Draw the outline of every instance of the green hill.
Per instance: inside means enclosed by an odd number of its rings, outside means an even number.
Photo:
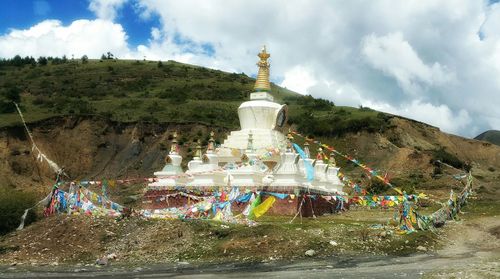
[[[500,131],[496,130],[488,130],[475,137],[474,139],[485,141],[489,142],[493,144],[498,145],[500,146]]]
[[[9,60],[0,60],[0,127],[20,124],[11,101],[19,102],[29,123],[57,116],[87,116],[98,117],[124,123],[138,122],[167,123],[196,123],[233,129],[238,127],[237,108],[241,102],[245,101],[253,90],[254,80],[243,73],[229,73],[171,61],[163,62],[106,59],[102,60],[73,60],[54,58],[44,62],[39,59],[38,64],[34,59],[17,57]],[[324,136],[338,135],[350,131],[354,132],[362,130],[376,131],[385,128],[388,116],[366,108],[360,109],[345,107],[336,107],[329,101],[301,95],[273,84],[272,91],[276,101],[287,103],[290,107],[290,116],[289,123],[297,125],[303,132]]]

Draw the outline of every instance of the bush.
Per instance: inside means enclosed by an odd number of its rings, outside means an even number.
[[[347,112],[336,113],[332,114],[327,117],[321,117],[315,116],[311,110],[310,111],[306,111],[298,117],[293,117],[289,118],[289,123],[297,125],[299,130],[305,133],[317,136],[324,136],[328,137],[335,136],[341,136],[347,133],[356,133],[361,131],[365,131],[372,133],[383,131],[387,126],[389,120],[374,116],[366,116],[359,118],[350,117]]]
[[[16,111],[15,105],[11,102],[7,101],[4,101],[0,100],[0,114],[5,113],[12,113]]]
[[[367,188],[367,192],[371,194],[379,194],[387,191],[391,188],[383,182],[376,178],[372,178],[370,185]]]
[[[447,164],[452,166],[455,168],[459,169],[463,169],[469,167],[465,163],[459,160],[456,156],[452,154],[447,152],[442,146],[440,149],[436,150],[433,151],[433,156],[432,161],[436,162],[438,164],[436,161],[440,161]]]
[[[24,210],[33,206],[36,202],[35,196],[31,193],[27,193],[11,189],[2,188],[0,191],[0,235],[8,233],[16,229],[19,225],[21,220],[21,216],[24,214]],[[25,220],[25,226],[37,220],[36,212],[34,210],[30,210]]]

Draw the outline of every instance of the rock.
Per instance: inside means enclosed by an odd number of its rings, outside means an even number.
[[[132,271],[136,272],[139,272],[143,270],[143,268],[139,267],[136,268]]]
[[[105,257],[109,260],[110,259],[116,259],[117,257],[116,253],[112,253],[110,254],[109,254]]]
[[[421,246],[419,245],[416,249],[416,250],[425,252],[426,250],[427,252],[427,248],[423,246]]]
[[[384,238],[385,237],[387,236],[387,232],[386,231],[382,231],[380,234],[380,236]]]
[[[101,258],[97,260],[96,259],[96,264],[99,265],[103,266],[108,264],[108,258],[106,257],[102,257],[104,258]]]
[[[58,266],[58,262],[56,261],[53,262],[49,265],[54,266]]]
[[[19,263],[16,262],[14,262],[9,265],[11,266],[15,266]]]
[[[328,243],[333,246],[338,246],[338,243],[336,241],[332,240]]]
[[[308,250],[305,252],[305,255],[311,257],[315,255],[316,253],[316,251],[312,249]]]
[[[189,262],[183,261],[181,261],[176,264],[180,265],[189,265]]]

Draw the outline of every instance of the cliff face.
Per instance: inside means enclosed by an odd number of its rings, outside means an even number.
[[[210,130],[215,130],[217,141],[222,142],[228,130],[196,124],[180,124],[122,123],[106,121],[98,118],[66,117],[59,117],[30,124],[30,128],[39,147],[47,156],[65,168],[72,179],[87,179],[152,177],[154,171],[161,169],[170,144],[169,137],[174,130],[179,131],[185,165],[197,138],[205,140]],[[436,128],[420,123],[395,117],[391,120],[391,128],[382,133],[366,133],[348,134],[338,138],[326,138],[321,140],[343,152],[351,155],[372,167],[387,172],[396,184],[412,184],[418,189],[438,189],[449,190],[451,185],[457,184],[445,173],[456,174],[461,170],[441,169],[444,174],[435,175],[436,166],[430,162],[438,157],[436,151],[444,152],[457,161],[472,166],[473,173],[479,180],[484,194],[493,197],[500,192],[500,147],[489,143],[442,133]],[[38,162],[31,149],[31,145],[22,127],[8,127],[0,130],[0,185],[22,189],[34,190],[44,195],[55,177],[46,164]],[[370,183],[360,170],[353,167],[339,158],[338,162],[346,174],[365,183]],[[313,146],[310,151],[315,154]]]
[[[38,146],[48,157],[64,168],[71,178],[76,180],[85,179],[152,177],[154,171],[161,169],[164,164],[164,158],[168,151],[169,143],[168,137],[175,130],[179,131],[181,142],[186,146],[183,150],[185,154],[192,142],[202,136],[207,135],[209,131],[206,126],[195,124],[146,124],[142,123],[124,124],[89,118],[80,118],[62,117],[31,124],[30,128]],[[54,175],[45,162],[36,162],[36,154],[31,149],[31,144],[22,127],[11,127],[0,130],[0,185],[25,189],[41,189],[46,192],[48,187],[54,180]]]

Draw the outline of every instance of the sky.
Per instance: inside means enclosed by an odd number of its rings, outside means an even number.
[[[277,84],[300,93],[331,100],[337,105],[364,106],[418,120],[438,127],[443,131],[471,138],[486,130],[493,129],[500,130],[500,1],[476,0],[361,0],[345,1],[323,0],[231,0],[178,1],[160,0],[2,0],[0,6],[0,58],[10,58],[18,54],[22,56],[66,56],[98,58],[109,51],[121,59],[172,60],[255,76],[256,72],[257,53],[264,44],[271,54],[271,80]]]

